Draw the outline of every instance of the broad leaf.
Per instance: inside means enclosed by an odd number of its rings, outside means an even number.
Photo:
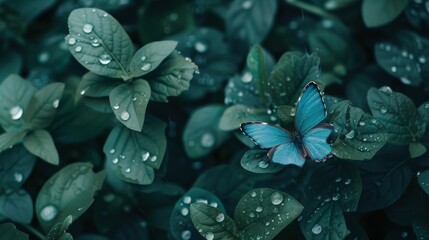
[[[56,111],[60,103],[60,100],[63,93],[65,87],[64,83],[52,83],[37,91],[31,100],[28,105],[28,111],[24,112],[24,120],[34,129],[43,129],[49,126],[55,117]]]
[[[29,236],[25,233],[18,230],[16,228],[12,223],[2,223],[4,224],[0,224],[0,236],[5,239],[24,240],[28,240],[29,238]]]
[[[260,96],[260,92],[258,91],[257,82],[253,80],[254,76],[250,72],[246,71],[242,75],[238,75],[230,78],[228,83],[225,88],[225,96],[224,103],[227,105],[238,104],[242,104],[248,106],[259,108],[267,107],[262,103]]]
[[[27,111],[27,106],[33,96],[36,92],[36,88],[29,82],[23,79],[17,75],[12,74],[7,77],[0,85],[0,126],[7,131],[18,131],[22,130],[23,122],[23,113]]]
[[[146,77],[149,81],[150,86],[152,91],[151,96],[151,100],[162,102],[166,102],[168,101],[167,97],[172,96],[178,96],[184,91],[188,90],[190,86],[190,82],[193,77],[193,74],[199,69],[193,62],[189,61],[178,53],[177,51],[174,51],[152,72]]]
[[[241,166],[248,171],[255,173],[275,173],[280,171],[284,169],[284,166],[273,162],[268,158],[267,154],[267,150],[263,150],[257,149],[259,150],[248,150],[243,156],[241,160]]]
[[[157,42],[152,42],[147,44],[137,51],[133,57],[130,64],[130,74],[134,77],[139,77],[148,73],[152,71],[160,65],[163,60],[172,53],[177,45],[177,42],[173,41],[159,41]]]
[[[261,236],[261,239],[272,239],[289,224],[299,216],[303,209],[303,206],[296,200],[288,194],[278,191],[266,188],[258,188],[250,191],[243,196],[238,203],[234,213],[234,217],[242,239],[249,239],[257,236]]]
[[[4,151],[18,143],[22,141],[27,133],[26,131],[22,131],[20,132],[7,132],[0,135],[0,152]]]
[[[58,165],[59,163],[59,156],[50,133],[45,130],[36,130],[29,133],[25,136],[23,143],[24,147],[30,152],[45,161],[51,164]]]
[[[27,224],[31,222],[33,215],[33,203],[31,198],[29,194],[25,191],[20,189],[15,191],[7,190],[4,194],[0,195],[0,214],[16,222],[25,223]]]
[[[418,142],[426,130],[426,122],[420,115],[411,99],[405,95],[397,92],[393,92],[389,87],[383,87],[379,89],[372,88],[368,91],[367,100],[373,116],[380,121],[386,126],[388,134],[388,140],[390,143],[406,145],[412,142]]]
[[[109,135],[104,146],[103,150],[107,158],[107,166],[113,170],[115,174],[123,180],[127,182],[146,185],[151,184],[154,179],[154,169],[159,169],[163,161],[167,143],[165,135],[166,124],[159,120],[153,117],[147,119],[147,123],[141,132],[133,131],[122,126],[115,127]]]
[[[373,118],[368,114],[364,113],[360,108],[352,107],[350,102],[346,101],[342,101],[334,106],[334,115],[339,115],[333,120],[334,128],[334,133],[337,137],[333,144],[333,154],[339,158],[357,160],[371,159],[375,155],[377,151],[385,145],[387,141],[387,134],[384,125],[379,121]]]
[[[0,186],[8,188],[17,188],[21,186],[26,180],[29,176],[33,169],[35,162],[35,157],[28,152],[22,145],[18,145],[9,150],[5,151],[0,154]]]
[[[212,150],[216,148],[226,140],[229,135],[225,132],[221,131],[218,127],[220,119],[224,110],[224,107],[219,105],[209,105],[196,110],[195,110],[189,119],[185,127],[183,135],[183,142],[187,155],[192,158],[197,158],[209,154]]]
[[[120,24],[109,14],[102,10],[93,8],[80,8],[72,11],[68,19],[69,34],[65,39],[67,45],[70,51],[77,61],[93,73],[107,77],[129,79],[131,77],[128,71],[129,65],[133,52],[133,47],[130,38]]]
[[[200,203],[196,202],[198,203],[193,203],[190,207],[190,215],[193,223],[195,227],[201,235],[207,239],[221,239],[230,240],[239,239],[237,228],[233,220],[225,213],[217,208],[204,203]]]
[[[236,104],[225,109],[219,123],[219,128],[224,131],[228,131],[235,130],[239,128],[241,123],[251,121],[257,121],[268,122],[270,119],[265,109],[255,108],[251,107],[241,104]]]
[[[43,229],[47,232],[57,223],[62,222],[67,216],[72,215],[75,220],[84,213],[91,205],[93,201],[94,192],[101,189],[106,173],[103,171],[96,173],[92,172],[92,164],[88,163],[82,163],[78,162],[66,166],[56,173],[44,184],[37,197],[35,208],[39,222]]]
[[[386,24],[392,21],[400,15],[407,5],[410,0],[364,0],[362,6],[362,15],[364,22],[367,27],[378,27]]]
[[[97,75],[91,72],[87,72],[82,78],[77,89],[77,92],[78,96],[99,97],[104,97],[109,96],[110,92],[117,86],[121,84],[121,81],[115,81],[114,79],[110,79],[102,76]]]
[[[417,143],[412,142],[409,146],[409,151],[411,158],[416,158],[421,156],[426,153],[427,149],[425,145],[419,142]]]
[[[418,182],[423,190],[429,195],[429,170],[427,170],[419,174],[418,177]]]
[[[131,83],[125,83],[118,86],[113,89],[110,93],[109,98],[110,104],[115,114],[117,119],[123,124],[130,129],[137,131],[141,131],[143,126],[146,110],[147,105],[150,99],[151,91],[150,87],[147,81],[141,79],[137,79]]]
[[[73,240],[73,238],[70,233],[66,232],[68,228],[71,224],[73,221],[73,217],[74,216],[70,215],[66,217],[63,222],[60,222],[54,225],[50,230],[47,236],[47,240]]]

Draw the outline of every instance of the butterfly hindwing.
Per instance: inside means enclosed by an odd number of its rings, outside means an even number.
[[[332,147],[326,141],[332,131],[332,126],[329,124],[321,124],[308,131],[303,137],[303,144],[308,155],[311,158],[315,161],[323,161],[329,156],[332,151]]]
[[[297,102],[295,122],[296,129],[302,134],[300,135],[305,135],[308,131],[323,121],[327,114],[325,105],[320,91],[318,87],[315,82],[309,82],[303,90],[300,97]]]
[[[303,166],[305,158],[294,143],[292,142],[287,142],[289,143],[284,143],[271,149],[268,154],[269,157],[273,162],[278,163],[283,165],[287,165],[292,164],[300,167]]]
[[[253,141],[262,148],[269,149],[267,148],[272,148],[283,143],[291,142],[292,138],[291,134],[286,130],[279,127],[269,125],[263,122],[246,122],[241,124],[240,128],[242,132],[246,135]]]

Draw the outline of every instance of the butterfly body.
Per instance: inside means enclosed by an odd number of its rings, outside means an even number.
[[[286,165],[291,164],[301,166],[304,164],[304,160],[308,157],[315,161],[323,161],[331,155],[332,148],[326,141],[332,130],[332,125],[327,123],[321,123],[327,114],[322,95],[315,82],[309,82],[303,90],[297,102],[295,121],[295,131],[291,132],[285,129],[262,122],[248,122],[242,123],[240,127],[241,131],[260,147],[264,149],[269,149],[267,156],[274,162]]]

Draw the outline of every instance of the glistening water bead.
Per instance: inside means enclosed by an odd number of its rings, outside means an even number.
[[[271,201],[273,205],[278,205],[282,203],[284,198],[283,196],[284,195],[278,192],[274,192],[271,196]]]
[[[321,233],[322,231],[322,226],[318,224],[315,224],[312,229],[312,233],[317,235]]]
[[[89,34],[87,33],[91,33],[93,29],[93,25],[89,24],[85,24],[83,27],[83,32]]]
[[[100,54],[99,61],[100,63],[104,65],[106,65],[110,63],[112,59],[112,58],[109,54],[105,53],[101,55]]]
[[[130,115],[127,111],[123,111],[120,115],[120,117],[123,121],[127,121],[130,117]]]
[[[23,113],[23,109],[19,106],[15,106],[11,108],[9,112],[11,116],[11,119],[14,120],[18,120],[22,117]]]
[[[58,208],[52,205],[47,205],[41,209],[39,214],[42,220],[47,221],[47,222],[52,220],[57,216],[59,211]]]

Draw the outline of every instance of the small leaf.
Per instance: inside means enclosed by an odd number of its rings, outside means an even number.
[[[224,107],[219,105],[209,105],[196,110],[193,112],[186,125],[184,130],[183,137],[183,142],[187,155],[191,158],[195,158],[200,157],[206,155],[219,146],[227,139],[228,133],[219,130],[218,127],[220,119],[224,110]]]
[[[267,114],[265,109],[255,108],[251,107],[241,104],[237,104],[227,108],[223,113],[220,119],[219,128],[224,131],[228,131],[235,130],[239,128],[241,123],[251,121],[256,121],[267,122],[270,120]]]
[[[399,16],[408,4],[409,0],[364,0],[362,6],[362,15],[364,22],[367,27],[378,27],[386,24],[392,21]]]
[[[284,166],[273,162],[268,158],[267,154],[267,150],[261,150],[257,149],[259,150],[249,150],[245,153],[241,159],[241,166],[248,171],[255,173],[275,173],[280,171],[284,169]]]
[[[110,93],[109,98],[110,104],[118,120],[127,127],[133,130],[137,131],[141,131],[143,126],[146,110],[147,105],[150,99],[151,91],[150,87],[147,81],[141,79],[137,79],[131,83],[122,84],[114,88]]]
[[[416,220],[418,221],[413,222],[412,226],[417,238],[422,240],[424,239],[428,239],[429,237],[429,222],[420,220]]]
[[[419,141],[425,132],[426,130],[426,122],[420,115],[411,99],[405,95],[397,92],[393,92],[389,87],[383,87],[378,90],[372,87],[368,92],[367,99],[373,116],[380,121],[386,126],[388,133],[388,140],[390,143],[406,145],[412,142]]]
[[[27,224],[31,222],[33,215],[33,203],[31,198],[29,194],[25,191],[20,189],[21,190],[11,191],[9,193],[7,189],[5,194],[0,195],[0,214],[16,222],[25,223]]]
[[[18,230],[16,228],[12,223],[2,223],[4,224],[0,224],[0,236],[5,239],[24,240],[28,240],[29,238],[29,236],[25,233]]]
[[[77,89],[77,92],[78,96],[99,97],[104,97],[109,96],[110,92],[117,86],[122,82],[111,79],[97,75],[91,72],[87,72],[82,78]]]
[[[218,209],[207,204],[197,202],[190,205],[190,213],[192,221],[195,227],[203,237],[207,238],[216,239],[221,239],[230,240],[239,239],[238,234],[237,228],[233,220],[225,213]]]
[[[149,117],[142,132],[133,131],[121,126],[115,127],[109,135],[103,149],[107,159],[107,166],[113,170],[115,174],[121,178],[122,180],[130,183],[146,185],[151,184],[154,179],[154,169],[159,169],[163,161],[167,142],[165,135],[166,124],[163,122],[153,117]]]
[[[130,38],[120,24],[110,15],[103,10],[92,8],[80,8],[72,11],[69,16],[68,21],[69,31],[70,35],[65,38],[66,44],[72,54],[80,64],[92,72],[99,75],[108,77],[128,79],[131,77],[128,71],[129,64],[133,53],[133,47]]]
[[[45,130],[37,130],[32,132],[31,132],[25,136],[23,143],[24,147],[30,152],[45,161],[51,164],[58,165],[59,163],[59,157],[51,135]]]
[[[167,97],[172,96],[178,96],[184,91],[188,90],[190,86],[190,82],[193,78],[193,74],[197,71],[198,67],[192,62],[186,60],[183,56],[179,55],[177,51],[174,51],[152,72],[147,76],[145,78],[149,79],[149,83],[152,91],[151,96],[151,100],[162,102],[166,102],[168,101]]]
[[[14,74],[7,77],[0,85],[0,126],[7,131],[21,131],[23,124],[23,119],[22,117],[23,113],[27,111],[27,106],[33,96],[36,92],[36,88],[29,82]]]
[[[35,208],[39,222],[43,229],[47,232],[57,223],[62,222],[67,216],[72,215],[75,220],[84,213],[91,205],[93,201],[94,192],[101,189],[106,173],[103,171],[96,173],[92,172],[92,164],[88,163],[82,163],[78,162],[66,166],[52,176],[44,185],[37,196]]]
[[[66,217],[63,222],[60,222],[54,225],[50,230],[47,236],[47,240],[73,240],[73,238],[70,233],[66,232],[68,228],[71,224],[73,221],[73,217],[74,216],[70,215]]]
[[[20,132],[7,132],[0,135],[0,152],[4,151],[18,143],[22,141],[27,133],[26,131],[22,131]]]
[[[424,191],[429,195],[429,170],[427,170],[423,172],[418,176],[418,182]]]
[[[257,236],[261,236],[261,239],[272,239],[289,224],[299,216],[303,209],[303,206],[296,200],[288,194],[275,190],[264,188],[258,188],[250,191],[243,196],[238,203],[234,213],[234,217],[242,239],[249,239]],[[262,237],[260,233],[264,233]]]
[[[15,189],[21,186],[26,180],[32,171],[35,163],[35,157],[28,152],[22,145],[18,145],[9,150],[5,151],[0,154],[0,186],[8,188],[13,188]]]
[[[146,74],[152,71],[159,66],[164,59],[172,53],[177,45],[177,42],[173,41],[160,41],[156,42],[152,42],[147,44],[137,51],[134,55],[131,61],[130,66],[130,72],[132,76],[136,78]]]
[[[63,93],[65,87],[64,83],[52,83],[37,91],[31,100],[28,105],[28,110],[24,114],[24,120],[34,129],[43,129],[49,126],[53,120],[60,102],[61,97]]]
[[[418,142],[416,143],[412,142],[414,143],[410,143],[409,147],[409,151],[411,158],[416,158],[421,156],[426,153],[427,150],[424,144]]]

